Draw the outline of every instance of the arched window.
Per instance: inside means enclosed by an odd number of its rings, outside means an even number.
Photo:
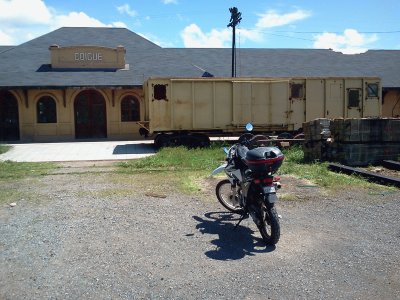
[[[121,121],[124,122],[140,121],[140,104],[137,98],[133,96],[127,96],[122,99],[121,104]]]
[[[57,123],[57,119],[56,104],[55,100],[52,97],[48,96],[42,96],[37,103],[37,123]]]

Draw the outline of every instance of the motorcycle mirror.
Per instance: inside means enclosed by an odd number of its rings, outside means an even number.
[[[253,129],[253,125],[251,123],[247,123],[245,127],[247,131],[252,131]]]

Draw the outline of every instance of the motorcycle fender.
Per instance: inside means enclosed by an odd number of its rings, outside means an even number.
[[[227,165],[226,163],[222,165],[217,168],[211,173],[210,177],[215,175],[224,171]]]
[[[276,203],[278,200],[278,198],[275,192],[271,193],[265,193],[264,196],[265,201],[270,204]]]

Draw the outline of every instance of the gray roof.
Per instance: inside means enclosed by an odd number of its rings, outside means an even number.
[[[214,49],[162,48],[127,29],[117,28],[68,28],[64,27],[27,42],[18,46],[0,46],[0,87],[55,87],[78,86],[134,86],[141,85],[149,77],[200,77],[203,73],[199,67],[218,77],[231,77],[231,49],[223,48]],[[394,87],[400,88],[400,50],[370,50],[363,54],[351,55],[346,55],[329,50],[307,49],[237,49],[237,75],[244,77],[328,77],[377,76],[382,78],[382,85],[387,88]],[[130,65],[128,70],[106,71],[66,71],[62,72],[42,67],[50,65],[50,55],[49,46],[55,44],[62,46],[72,46],[85,45],[102,46],[114,48],[122,44],[126,50],[126,63]]]
[[[15,47],[16,46],[0,46],[0,53],[4,52],[11,49]]]
[[[370,50],[361,54],[347,55],[330,50],[316,49],[237,49],[237,76],[250,77],[367,77],[371,76],[381,77],[383,87],[395,87],[400,88],[400,50]],[[194,64],[199,66],[215,76],[231,76],[231,49],[185,49],[167,49],[170,51],[177,53],[190,59]]]

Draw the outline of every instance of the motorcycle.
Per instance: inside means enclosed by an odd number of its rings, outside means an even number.
[[[234,213],[239,213],[241,217],[236,227],[245,219],[251,216],[266,244],[273,245],[279,241],[280,235],[280,227],[279,218],[274,204],[278,201],[277,190],[281,188],[280,178],[274,176],[284,160],[284,156],[280,150],[276,147],[259,147],[257,143],[259,136],[255,136],[250,133],[244,133],[239,139],[229,150],[225,148],[226,158],[226,162],[217,168],[212,172],[211,176],[224,172],[228,178],[221,181],[216,185],[216,195],[218,200],[225,208]],[[248,131],[252,131],[253,127],[250,123],[245,126]]]

